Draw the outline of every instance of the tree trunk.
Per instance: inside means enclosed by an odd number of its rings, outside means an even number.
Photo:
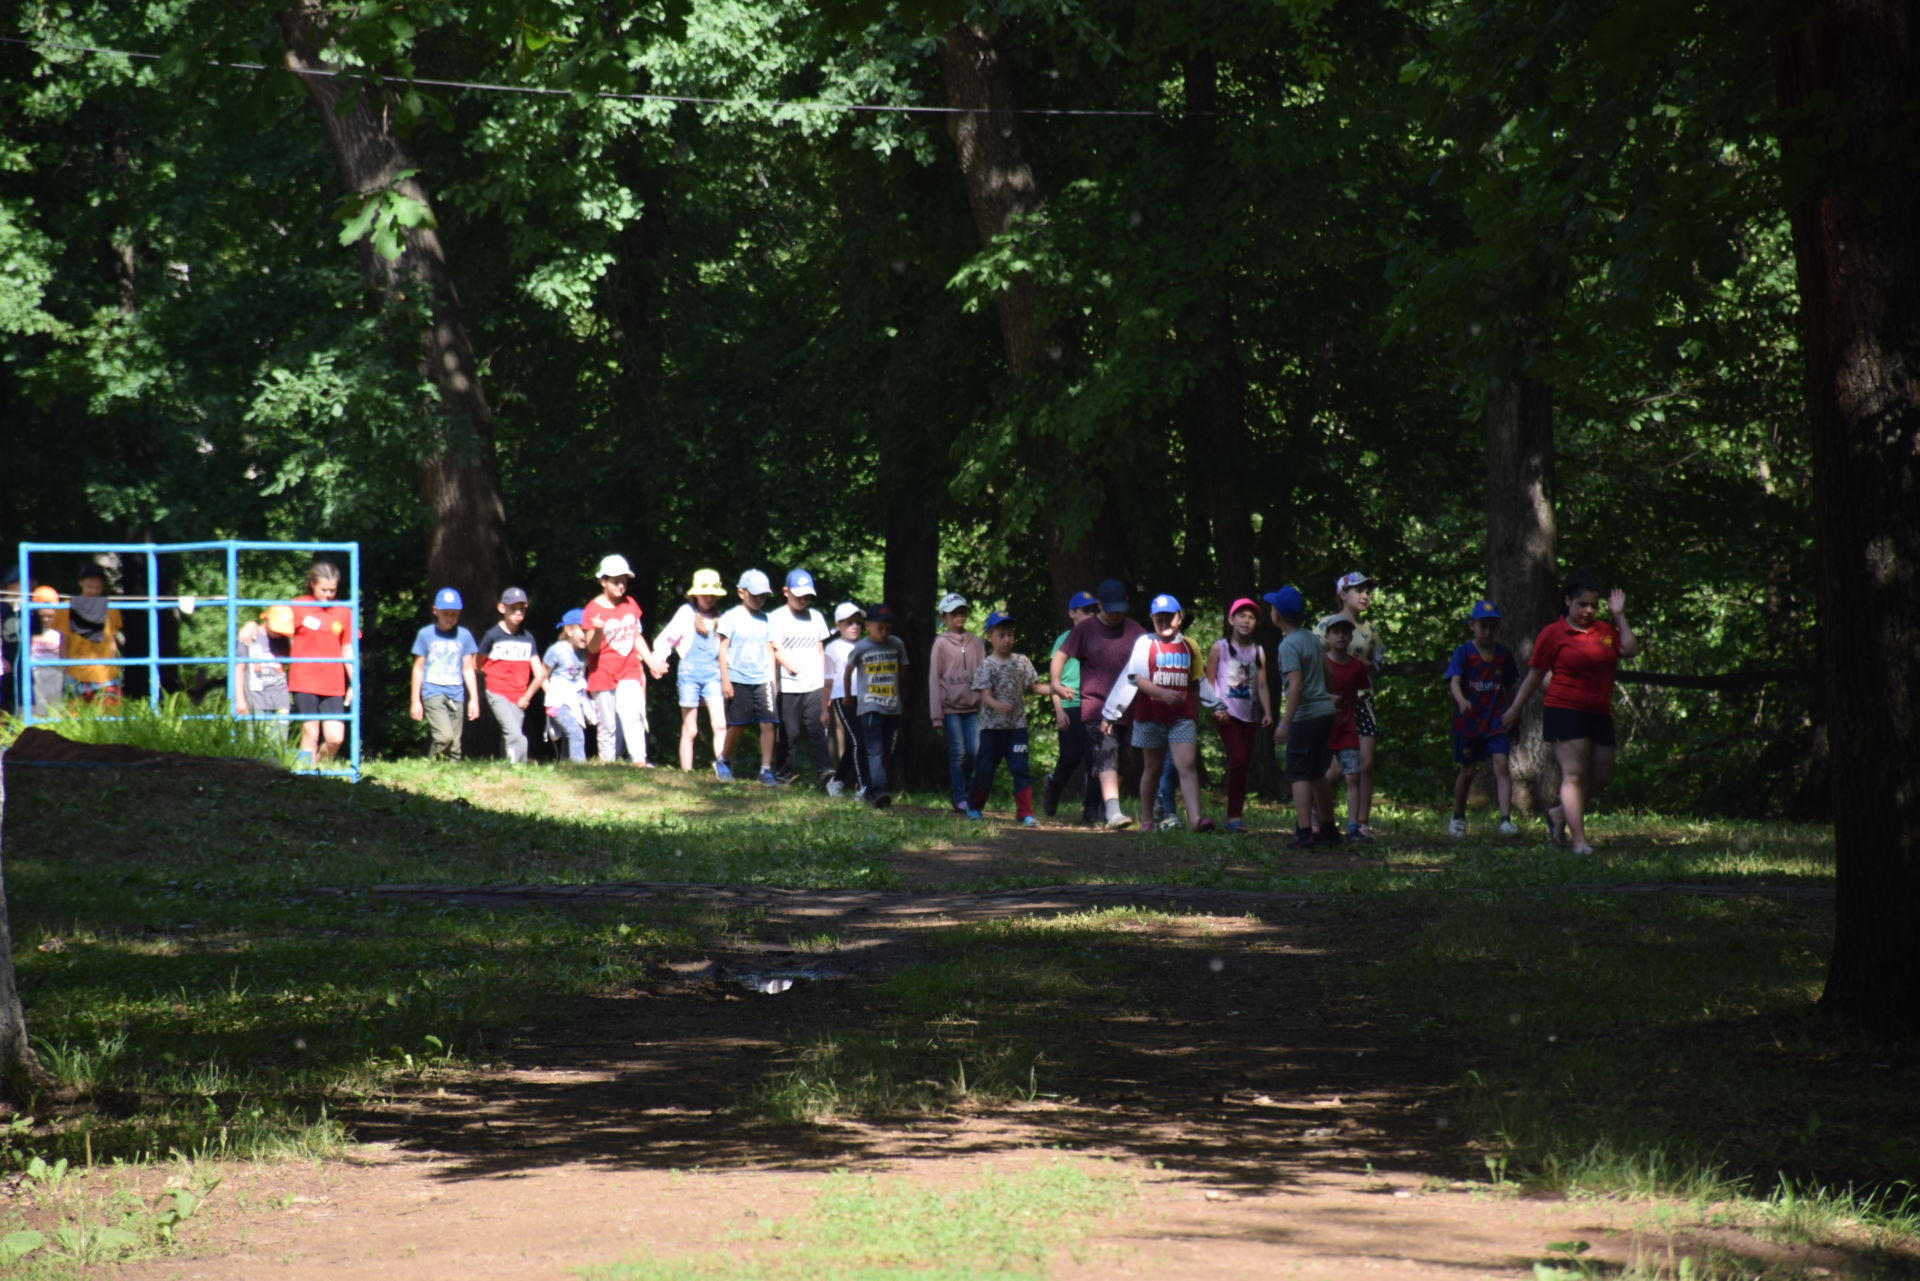
[[[1538,630],[1561,613],[1556,556],[1556,524],[1553,500],[1553,413],[1550,387],[1535,378],[1506,384],[1486,410],[1487,537],[1486,552],[1488,592],[1504,613],[1502,637],[1524,669]],[[1539,812],[1555,803],[1557,776],[1551,748],[1540,736],[1538,702],[1528,709],[1511,741],[1515,799],[1524,811]]]
[[[0,752],[0,1095],[18,1106],[25,1107],[36,1093],[43,1092],[51,1083],[32,1049],[17,988],[4,876],[5,752]]]
[[[939,539],[937,495],[925,493],[925,469],[915,466],[915,459],[924,455],[896,446],[882,457],[882,490],[890,496],[887,514],[883,591],[896,619],[892,629],[908,649],[909,665],[902,675],[902,719],[889,776],[897,771],[896,786],[912,790],[934,789],[945,795],[947,774],[945,753],[940,739],[931,731],[926,668],[938,623],[935,613]]]
[[[961,22],[948,29],[940,45],[940,62],[949,106],[966,109],[948,117],[948,132],[953,141],[978,238],[983,248],[1009,230],[1017,217],[1038,212],[1044,203],[1023,118],[1015,112],[1019,98],[1013,67],[991,33],[977,23]],[[1103,577],[1129,578],[1124,529],[1113,477],[1092,458],[1054,449],[1056,472],[1090,486],[1096,495],[1095,514],[1086,529],[1071,529],[1042,514],[1041,529],[1055,605],[1061,612],[1072,593],[1090,589]],[[995,304],[1009,370],[1021,381],[1063,358],[1067,336],[1041,323],[1042,301],[1039,286],[1028,273],[1021,273],[996,297]]]
[[[426,571],[430,587],[452,585],[461,591],[467,607],[462,621],[482,631],[494,620],[493,604],[512,576],[505,512],[498,481],[491,414],[442,244],[431,219],[407,231],[402,255],[392,262],[362,243],[363,262],[374,288],[397,314],[407,308],[410,290],[423,290],[430,314],[421,337],[423,373],[435,387],[439,401],[417,469],[417,486],[426,517]],[[318,113],[345,189],[356,196],[395,191],[431,210],[428,193],[417,177],[398,177],[418,167],[397,135],[372,83],[323,74],[329,11],[316,0],[310,0],[276,15],[287,50],[286,65],[300,77]]]
[[[1830,721],[1834,797],[1837,885],[1835,949],[1820,1006],[1878,1028],[1910,1031],[1920,1019],[1920,779],[1920,405],[1920,172],[1898,160],[1912,154],[1912,104],[1920,99],[1920,52],[1908,0],[1826,0],[1811,25],[1776,38],[1779,99],[1787,116],[1806,114],[1782,139],[1791,172],[1815,173],[1820,187],[1790,192],[1812,435],[1815,542],[1823,687]]]

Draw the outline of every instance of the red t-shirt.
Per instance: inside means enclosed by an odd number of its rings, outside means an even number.
[[[322,696],[343,696],[347,691],[347,668],[340,658],[352,628],[351,609],[324,605],[309,594],[294,598],[295,629],[290,641],[290,658],[331,658],[333,663],[291,663],[287,665],[287,685],[290,692],[301,692]]]
[[[509,632],[502,625],[496,625],[487,632],[480,643],[481,667],[488,693],[518,702],[525,694],[532,680],[532,663],[536,655],[536,643],[527,631]]]
[[[583,608],[583,627],[590,633],[597,627],[604,629],[603,645],[597,650],[590,650],[587,659],[587,689],[591,692],[612,691],[622,680],[644,680],[643,667],[636,650],[642,615],[641,609],[629,599],[624,598],[615,606],[603,605],[598,597]]]
[[[1147,662],[1149,682],[1158,688],[1184,691],[1183,701],[1176,703],[1165,703],[1141,690],[1135,698],[1131,707],[1136,720],[1145,723],[1170,724],[1195,717],[1198,709],[1198,664],[1192,648],[1183,638],[1168,643],[1155,636],[1148,643]]]
[[[1350,657],[1345,663],[1335,661],[1330,652],[1324,660],[1324,677],[1328,694],[1336,700],[1335,716],[1327,748],[1335,751],[1359,746],[1356,711],[1359,693],[1371,687],[1370,665],[1362,659]]]
[[[1619,659],[1619,634],[1610,622],[1598,619],[1585,631],[1576,630],[1563,618],[1545,626],[1538,635],[1528,661],[1530,667],[1551,674],[1544,698],[1544,706],[1600,715],[1610,715],[1612,690]]]

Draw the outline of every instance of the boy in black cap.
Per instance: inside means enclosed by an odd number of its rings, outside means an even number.
[[[532,636],[523,629],[529,606],[527,593],[519,587],[509,587],[502,593],[497,607],[502,620],[486,632],[478,646],[479,671],[485,683],[486,704],[501,729],[504,750],[510,764],[525,763],[528,757],[528,742],[523,729],[525,712],[547,679],[547,670]]]

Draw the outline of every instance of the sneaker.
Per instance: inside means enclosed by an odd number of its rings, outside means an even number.
[[[840,780],[835,778],[829,780],[826,786],[826,792],[829,797],[837,799],[843,797],[845,793],[845,784]]]
[[[1578,845],[1573,847],[1570,852],[1576,855],[1590,855],[1596,852],[1591,845]]]
[[[1497,829],[1498,834],[1502,836],[1516,836],[1520,834],[1520,830],[1510,818],[1502,818],[1499,823]]]
[[[983,819],[983,812],[977,809],[972,808],[968,808],[963,811],[964,817],[970,820],[978,821]]]
[[[1314,836],[1311,831],[1296,830],[1294,837],[1285,845],[1286,849],[1303,851],[1312,850],[1315,846]]]
[[[1329,825],[1318,833],[1315,840],[1317,844],[1330,847],[1340,845],[1343,839],[1337,827]]]
[[[1033,828],[1038,827],[1037,819],[1033,814],[1029,814],[1020,818],[1019,822],[1019,826],[1027,828]]]
[[[1466,820],[1462,817],[1453,817],[1448,819],[1447,828],[1447,833],[1450,837],[1463,838],[1468,835],[1468,828]]]
[[[1050,772],[1043,781],[1041,812],[1050,818],[1056,815],[1063,785]]]
[[[884,809],[891,805],[892,795],[885,793],[870,796],[869,803],[873,809]]]
[[[1247,834],[1249,830],[1243,820],[1236,818],[1227,820],[1224,831],[1229,835],[1242,835]]]
[[[954,801],[951,806],[953,812],[957,815],[964,817],[968,816],[968,808],[965,803],[958,801]]]
[[[776,787],[780,785],[780,780],[771,768],[764,768],[759,771],[758,781],[765,786]]]
[[[1349,827],[1346,839],[1363,842],[1372,842],[1376,839],[1375,834],[1371,832],[1370,827],[1364,824]]]
[[[1116,831],[1123,830],[1133,825],[1133,820],[1124,813],[1118,813],[1114,817],[1104,820],[1105,826],[1110,830]]]
[[[728,763],[723,760],[716,760],[713,767],[716,777],[721,781],[733,781],[733,774]]]
[[[1149,819],[1143,819],[1139,825],[1139,830],[1145,833],[1152,833],[1155,829],[1156,823],[1161,820]]]
[[[1195,824],[1193,830],[1197,833],[1206,833],[1216,831],[1216,823],[1210,818],[1202,818],[1199,822]]]

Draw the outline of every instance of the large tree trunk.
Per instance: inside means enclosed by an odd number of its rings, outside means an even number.
[[[910,664],[902,676],[902,717],[890,772],[897,786],[916,791],[932,789],[945,796],[947,771],[944,743],[931,729],[926,666],[939,622],[936,616],[939,548],[938,495],[925,492],[924,469],[915,467],[913,456],[897,447],[882,458],[882,490],[890,496],[887,513],[883,591],[896,619],[892,631],[906,645]]]
[[[1786,114],[1808,113],[1783,139],[1790,170],[1819,174],[1822,187],[1789,193],[1804,335],[1811,425],[1822,676],[1830,722],[1835,804],[1838,930],[1821,1007],[1888,1029],[1912,1029],[1920,1019],[1920,789],[1920,310],[1920,173],[1910,163],[1913,102],[1920,101],[1920,36],[1909,0],[1826,0],[1811,25],[1776,38],[1779,99]]]
[[[50,1082],[31,1047],[17,987],[4,876],[5,752],[0,752],[0,1096],[23,1108],[35,1094],[45,1091]]]
[[[1535,378],[1506,384],[1485,411],[1487,536],[1485,549],[1489,595],[1504,612],[1503,637],[1524,669],[1537,631],[1561,612],[1556,559],[1556,524],[1553,500],[1553,413],[1550,387]],[[1528,708],[1512,740],[1511,762],[1517,803],[1535,813],[1553,805],[1558,781],[1550,746],[1540,737],[1538,704]]]
[[[390,262],[363,241],[362,256],[372,285],[398,314],[406,307],[409,290],[424,290],[431,315],[421,336],[423,373],[437,390],[439,402],[417,470],[417,487],[426,515],[426,569],[430,587],[453,585],[464,594],[467,626],[483,631],[493,620],[493,604],[512,576],[505,512],[498,481],[491,414],[441,241],[430,220],[407,231],[401,257]],[[286,65],[300,77],[321,120],[345,190],[356,196],[395,191],[431,210],[427,189],[417,178],[398,175],[418,167],[394,131],[375,87],[368,82],[324,74],[328,10],[316,0],[308,0],[276,15],[287,50]]]
[[[962,22],[950,27],[941,42],[940,60],[949,106],[966,109],[948,116],[948,132],[954,144],[976,230],[983,248],[1010,229],[1016,218],[1040,211],[1044,202],[1023,117],[1017,114],[1018,92],[1013,68],[992,34],[976,23]],[[1108,576],[1130,580],[1124,529],[1112,476],[1092,458],[1052,449],[1053,472],[1091,489],[1095,513],[1084,529],[1042,516],[1041,530],[1055,604],[1062,612],[1069,597]],[[1067,336],[1043,324],[1041,292],[1031,275],[1022,272],[994,300],[1008,366],[1016,380],[1025,380],[1063,357]]]

